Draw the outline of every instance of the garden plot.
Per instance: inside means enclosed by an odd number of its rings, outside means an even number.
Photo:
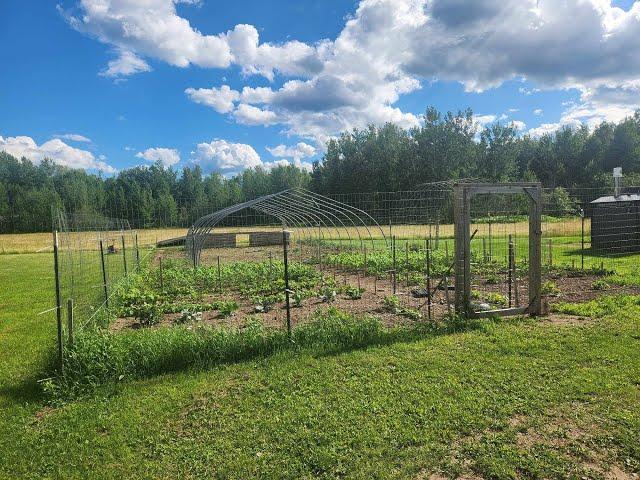
[[[242,328],[256,322],[268,327],[283,328],[287,326],[282,246],[267,247],[207,249],[203,255],[203,265],[195,268],[184,258],[184,250],[172,248],[157,251],[148,267],[130,277],[117,294],[112,311],[117,318],[109,323],[112,332],[146,327],[154,329],[185,325],[204,325]],[[292,246],[289,257],[291,326],[308,322],[318,314],[333,309],[361,316],[375,316],[388,326],[406,325],[424,321],[440,321],[452,314],[454,294],[451,275],[452,259],[445,248],[429,251],[429,279],[426,274],[426,255],[422,241],[405,243],[395,254],[389,250],[362,251],[327,246],[319,258],[314,245]],[[543,289],[545,301],[552,308],[557,303],[589,301],[614,288],[619,293],[640,294],[637,282],[627,274],[618,276],[615,271],[596,268],[580,269],[563,265],[552,267],[545,266]],[[504,262],[486,259],[481,252],[473,252],[475,271],[472,284],[473,301],[496,310],[509,305],[506,281],[508,270]],[[518,275],[512,286],[511,305],[528,305],[526,262],[518,268]]]

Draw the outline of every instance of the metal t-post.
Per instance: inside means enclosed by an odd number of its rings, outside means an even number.
[[[284,269],[285,291],[286,312],[287,330],[289,337],[291,337],[291,324],[290,301],[289,279],[288,260],[288,231],[283,230],[283,251]]]
[[[108,283],[104,252],[103,241],[104,240],[100,239],[99,244],[100,247],[101,263],[103,286],[104,299],[106,307],[108,308],[108,297],[109,299],[108,290]]]
[[[63,342],[62,319],[62,311],[60,281],[59,263],[58,240],[58,233],[57,230],[53,232],[54,262],[55,287],[56,307],[57,331],[58,355],[58,362],[60,371],[63,372]]]

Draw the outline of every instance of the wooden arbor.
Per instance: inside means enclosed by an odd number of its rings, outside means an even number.
[[[542,314],[541,291],[541,234],[542,195],[540,183],[502,183],[492,184],[470,183],[460,183],[454,185],[455,268],[455,305],[457,313],[471,317],[489,316],[496,314],[504,316],[510,315],[529,314],[533,316]],[[472,310],[471,301],[471,256],[470,207],[473,196],[478,194],[526,194],[529,198],[529,305],[525,307],[519,307],[477,312]]]

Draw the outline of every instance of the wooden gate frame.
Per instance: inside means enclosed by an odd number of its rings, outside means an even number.
[[[541,183],[534,182],[488,184],[478,183],[455,183],[454,188],[454,226],[455,258],[455,305],[456,313],[475,318],[496,315],[505,316],[527,314],[534,316],[542,314],[541,289],[541,235],[542,194]],[[471,274],[470,263],[471,257],[470,210],[471,200],[474,195],[481,194],[522,194],[526,194],[529,198],[529,305],[525,307],[508,308],[477,312],[471,309]]]

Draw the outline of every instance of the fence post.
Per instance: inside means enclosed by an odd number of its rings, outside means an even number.
[[[581,269],[584,270],[584,262],[585,240],[585,224],[584,209],[581,209],[580,213],[581,219]]]
[[[139,271],[140,267],[140,259],[139,252],[138,235],[139,234],[135,233],[135,240],[136,260],[137,268]]]
[[[550,237],[548,240],[548,259],[549,267],[552,267],[553,263],[552,243],[552,239]]]
[[[126,276],[128,272],[127,267],[126,252],[125,237],[123,233],[121,236],[122,249],[123,253],[123,258],[124,272],[125,276]]]
[[[99,244],[100,248],[101,262],[102,275],[103,285],[104,299],[106,307],[108,308],[108,285],[107,272],[105,262],[103,243],[103,239],[100,239]]]
[[[513,239],[511,234],[509,234],[508,239],[508,305],[510,308],[513,306],[512,301],[513,286],[514,274],[513,276],[515,262],[514,261]]]
[[[426,251],[426,277],[427,297],[428,315],[428,319],[431,320],[432,316],[432,306],[431,283],[431,268],[430,249],[430,245],[429,240],[427,240]]]
[[[392,289],[394,296],[396,293],[396,241],[395,236],[396,235],[392,236]]]
[[[67,299],[67,316],[68,338],[68,342],[71,347],[74,342],[74,303],[72,298]]]
[[[56,229],[53,234],[54,260],[55,289],[56,303],[57,334],[58,352],[58,361],[60,372],[63,372],[63,342],[62,319],[62,311],[60,282],[59,261],[59,253],[58,248],[59,244],[58,239],[58,232]]]
[[[285,230],[283,230],[283,249],[284,269],[285,291],[286,312],[287,326],[287,332],[289,337],[291,337],[291,322],[289,288],[289,282],[288,259],[288,232]]]

